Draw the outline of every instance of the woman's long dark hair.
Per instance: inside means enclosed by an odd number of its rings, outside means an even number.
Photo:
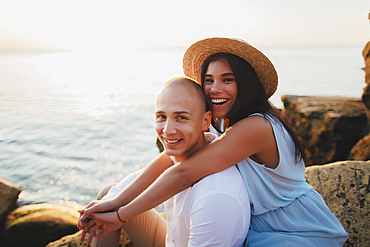
[[[227,120],[225,124],[228,128],[240,120],[245,118],[255,113],[260,113],[264,115],[271,115],[280,121],[293,140],[295,147],[295,157],[298,162],[301,158],[308,165],[308,158],[298,138],[295,134],[286,118],[281,114],[279,110],[272,106],[254,70],[250,64],[243,59],[235,55],[227,53],[217,53],[217,54],[210,56],[203,64],[201,68],[201,83],[204,90],[204,77],[210,63],[219,60],[226,60],[234,73],[237,85],[237,95],[235,103],[227,114],[226,118]],[[217,131],[222,132],[216,118],[212,117],[212,125]]]

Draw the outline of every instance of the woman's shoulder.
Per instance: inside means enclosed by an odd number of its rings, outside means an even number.
[[[265,116],[259,113],[255,114],[253,114],[245,118],[240,120],[237,123],[233,124],[239,128],[246,128],[248,129],[253,128],[260,129],[271,128],[271,125],[272,117],[268,116]]]
[[[272,141],[274,137],[273,136],[273,129],[272,125],[269,120],[262,115],[253,115],[240,120],[236,123],[227,129],[228,130],[224,133],[226,138],[227,135],[232,136],[235,141],[237,141],[245,147],[251,148],[254,151],[248,155],[251,155],[260,152],[266,148],[266,143]]]

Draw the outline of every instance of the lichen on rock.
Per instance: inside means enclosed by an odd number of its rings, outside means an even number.
[[[318,166],[320,165],[307,167],[305,175],[308,183],[314,187],[322,196],[330,209],[343,225],[349,236],[345,246],[370,246],[370,233],[368,230],[370,227],[370,161],[346,161]]]

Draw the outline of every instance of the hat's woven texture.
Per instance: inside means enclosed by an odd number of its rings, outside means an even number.
[[[200,83],[201,82],[200,73],[201,66],[208,57],[217,53],[229,53],[240,57],[248,62],[254,69],[268,97],[272,96],[276,91],[278,83],[278,78],[276,70],[270,60],[261,52],[244,41],[235,39],[223,38],[208,38],[195,43],[188,48],[183,58],[183,69],[185,75],[194,79]]]

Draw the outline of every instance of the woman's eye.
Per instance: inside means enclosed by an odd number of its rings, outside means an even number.
[[[212,79],[206,79],[203,81],[207,84],[209,84],[213,83],[213,80]]]
[[[178,116],[178,119],[181,120],[186,120],[188,118],[184,116]]]
[[[229,83],[235,80],[233,79],[235,78],[227,78],[223,80],[225,81],[223,82]]]

